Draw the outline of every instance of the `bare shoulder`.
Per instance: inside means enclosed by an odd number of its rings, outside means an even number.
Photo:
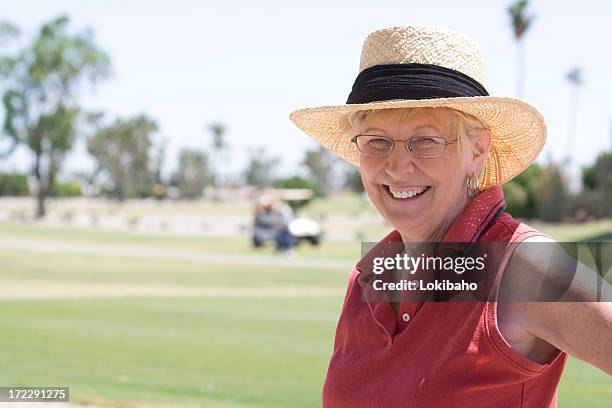
[[[516,249],[504,273],[500,290],[500,301],[498,305],[498,323],[503,334],[511,345],[519,352],[537,362],[546,362],[558,348],[601,369],[612,375],[612,292],[609,284],[594,271],[584,264],[565,247],[548,238],[537,237],[527,240]]]
[[[526,306],[525,302],[517,301],[523,296],[534,296],[532,274],[528,272],[530,260],[521,254],[514,254],[508,267],[512,272],[503,274],[500,290],[499,301],[497,305],[497,312],[498,326],[501,333],[513,349],[532,361],[542,364],[547,363],[558,350],[554,345],[538,337],[527,329],[531,325],[527,320],[531,314],[525,310]],[[533,241],[541,242],[548,239],[536,236]]]

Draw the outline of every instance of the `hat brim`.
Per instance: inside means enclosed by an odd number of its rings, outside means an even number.
[[[359,167],[359,152],[350,140],[353,135],[350,131],[349,115],[357,111],[405,108],[441,107],[450,108],[469,114],[477,118],[491,130],[492,138],[490,153],[480,180],[480,185],[483,190],[493,185],[500,185],[516,176],[531,164],[543,149],[546,139],[546,124],[541,114],[533,107],[518,99],[501,97],[479,96],[473,97],[444,98],[417,100],[393,100],[360,104],[351,104],[300,109],[291,113],[290,118],[297,126],[326,148],[352,164]]]

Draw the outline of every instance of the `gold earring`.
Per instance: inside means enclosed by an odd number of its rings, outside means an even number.
[[[469,197],[472,198],[479,194],[480,193],[480,189],[479,180],[473,173],[472,176],[467,178],[466,182],[467,186],[467,192]]]

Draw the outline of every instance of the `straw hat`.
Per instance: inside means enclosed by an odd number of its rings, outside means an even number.
[[[462,34],[439,27],[423,26],[408,26],[387,28],[373,32],[365,40],[361,56],[359,74],[346,104],[302,109],[292,112],[289,117],[295,124],[326,148],[354,165],[359,166],[359,153],[351,139],[349,116],[355,112],[395,108],[448,107],[469,114],[477,118],[491,130],[492,138],[490,154],[480,179],[481,189],[504,183],[518,174],[531,164],[542,150],[546,139],[546,127],[543,117],[535,108],[518,99],[488,96],[485,86],[485,64],[480,48],[474,41]]]

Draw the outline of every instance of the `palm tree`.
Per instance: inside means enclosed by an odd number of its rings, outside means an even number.
[[[567,73],[566,78],[572,88],[570,103],[568,138],[566,144],[566,160],[569,161],[571,156],[571,151],[573,147],[573,140],[575,139],[578,97],[578,92],[583,83],[582,71],[579,67],[575,67]]]
[[[226,126],[220,123],[216,123],[208,126],[208,129],[212,132],[213,136],[213,141],[212,145],[213,151],[212,159],[213,171],[212,169],[214,184],[219,187],[222,183],[221,178],[222,180],[221,173],[219,170],[219,168],[224,161],[223,158],[225,152],[230,146],[226,143],[225,136]]]
[[[518,61],[518,65],[517,96],[522,98],[524,95],[525,73],[524,48],[523,38],[533,22],[535,17],[533,14],[527,15],[528,0],[517,0],[509,6],[508,11],[511,18],[511,22],[514,33],[515,40],[517,41]]]

